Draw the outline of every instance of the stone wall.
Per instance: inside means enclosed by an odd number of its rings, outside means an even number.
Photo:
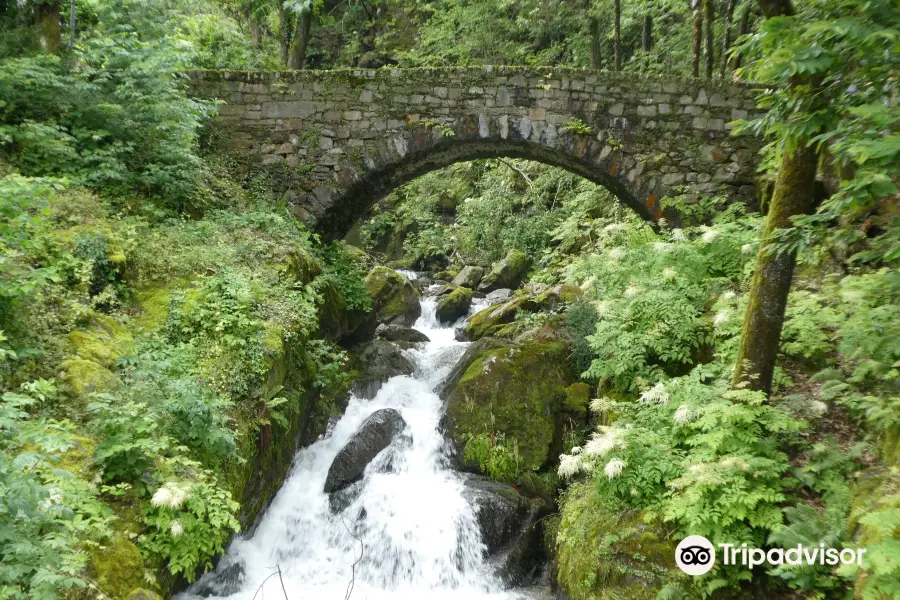
[[[609,188],[617,197],[649,221],[663,216],[659,200],[666,195],[686,194],[689,202],[702,195],[724,193],[733,198],[752,198],[757,153],[763,142],[753,137],[732,135],[730,122],[755,113],[754,89],[743,85],[564,68],[481,67],[454,68],[270,72],[201,71],[188,74],[193,94],[223,99],[217,119],[229,147],[249,156],[253,167],[267,170],[300,217],[314,216],[327,236],[340,236],[382,196],[407,180],[458,161],[500,156],[526,158],[565,168]]]

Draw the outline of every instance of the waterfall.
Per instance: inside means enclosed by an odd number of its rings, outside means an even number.
[[[251,538],[236,538],[215,572],[208,574],[179,598],[187,600],[205,597],[251,600],[262,585],[261,595],[269,599],[283,599],[282,582],[289,600],[345,599],[352,581],[351,598],[363,600],[513,600],[546,597],[546,590],[504,590],[487,563],[474,509],[463,496],[463,478],[451,469],[447,444],[438,429],[443,405],[436,391],[469,344],[455,341],[453,327],[440,324],[435,316],[436,298],[425,296],[415,328],[429,336],[430,341],[406,352],[417,368],[412,376],[396,376],[385,383],[371,401],[351,397],[346,411],[327,437],[298,452],[288,477]],[[384,407],[398,410],[407,424],[405,432],[372,461],[339,512],[335,514],[323,487],[331,462],[369,415]]]

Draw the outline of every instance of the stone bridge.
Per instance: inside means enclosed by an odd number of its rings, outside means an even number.
[[[325,237],[341,237],[379,198],[410,179],[457,162],[479,158],[510,157],[530,159],[566,169],[605,187],[648,221],[663,217],[662,197],[684,194],[689,202],[701,195],[723,194],[752,201],[759,138],[732,135],[730,121],[748,117],[756,111],[753,88],[744,85],[566,68],[481,67],[451,68],[268,72],[201,71],[188,74],[192,94],[223,99],[217,119],[227,147],[249,156],[252,167],[266,170],[300,217],[314,216]]]

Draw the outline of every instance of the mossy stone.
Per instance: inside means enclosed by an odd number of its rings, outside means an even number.
[[[366,290],[372,299],[373,307],[374,325],[397,323],[412,325],[422,311],[419,305],[419,293],[405,277],[394,270],[382,266],[374,268],[365,279]]]
[[[588,384],[581,382],[576,382],[565,388],[565,407],[566,411],[580,417],[586,414],[588,405],[590,401],[590,393],[591,389]]]
[[[117,359],[131,352],[134,344],[134,339],[126,327],[108,316],[93,312],[87,326],[81,329],[70,332],[67,337],[68,342],[73,354],[79,358],[97,363],[106,367],[112,367]]]
[[[510,250],[505,258],[494,264],[490,272],[482,278],[478,286],[478,291],[487,292],[502,288],[508,288],[513,289],[517,288],[524,278],[531,266],[531,259],[524,253],[518,250]]]
[[[518,311],[532,312],[538,309],[531,295],[516,295],[500,305],[491,306],[476,313],[469,318],[465,331],[466,339],[473,341],[486,337],[503,337],[498,334],[505,326],[513,321]]]
[[[322,273],[324,267],[321,260],[316,257],[305,247],[299,244],[293,246],[288,254],[287,261],[288,271],[300,282],[306,283],[311,282],[314,278]]]
[[[521,471],[537,470],[547,462],[554,439],[560,406],[564,397],[564,388],[572,381],[572,374],[566,358],[567,352],[565,345],[557,343],[542,343],[521,345],[484,351],[470,364],[449,397],[446,420],[448,432],[458,448],[462,448],[470,437],[480,434],[503,433],[507,440],[516,440],[522,460]]]
[[[93,573],[99,588],[106,596],[118,600],[132,597],[132,591],[144,584],[144,563],[139,550],[136,545],[121,535],[114,535],[108,543],[92,552],[90,558],[89,569]]]
[[[93,361],[76,358],[64,360],[61,365],[64,373],[64,381],[72,392],[79,396],[83,396],[95,392],[112,390],[122,383],[113,372],[101,365]]]
[[[473,291],[466,287],[457,287],[451,292],[443,296],[438,303],[436,310],[436,315],[441,322],[452,323],[461,317],[465,316],[469,309],[473,295]]]
[[[619,510],[603,505],[590,483],[573,485],[562,499],[560,524],[556,538],[556,561],[558,582],[572,600],[611,600],[619,598],[642,600],[654,600],[661,588],[680,574],[674,563],[676,542],[661,522],[648,520],[644,512],[636,510]]]

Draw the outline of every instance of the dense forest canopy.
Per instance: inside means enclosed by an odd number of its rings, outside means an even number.
[[[900,596],[900,236],[897,186],[900,163],[900,6],[896,0],[144,0],[0,0],[0,598],[136,598],[170,594],[211,568],[235,532],[249,527],[288,469],[296,440],[311,441],[341,409],[360,366],[349,339],[372,331],[382,307],[379,264],[425,272],[448,283],[471,267],[498,273],[518,260],[528,281],[501,310],[471,316],[466,339],[499,338],[518,345],[560,343],[573,378],[560,401],[558,433],[543,462],[530,464],[531,440],[516,438],[491,416],[461,432],[462,454],[472,468],[552,506],[543,532],[554,582],[571,598],[895,598]],[[546,165],[505,158],[460,163],[415,179],[379,202],[345,241],[326,244],[246,159],[224,147],[214,119],[221,104],[188,95],[184,73],[196,69],[323,69],[480,65],[555,65],[765,85],[758,98],[764,117],[734,123],[737,131],[765,138],[757,187],[760,212],[722,197],[663,199],[684,225],[653,228],[620,207],[609,191]],[[703,577],[686,577],[669,565],[673,541],[692,534],[763,547],[868,548],[862,565],[781,566],[752,572],[722,565]],[[468,308],[472,292],[464,279],[446,292]],[[560,285],[570,292],[564,300],[547,300]],[[277,475],[261,484],[260,464]]]

